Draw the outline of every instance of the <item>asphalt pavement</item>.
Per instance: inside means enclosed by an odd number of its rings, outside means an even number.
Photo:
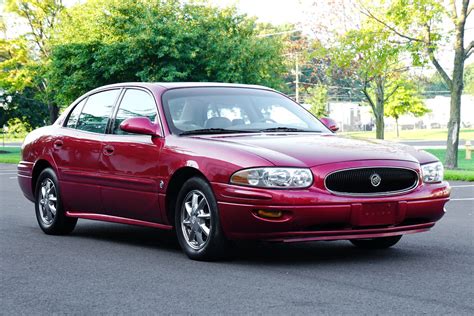
[[[432,231],[415,235],[406,235],[393,249],[372,251],[357,249],[347,241],[288,244],[251,243],[240,246],[231,260],[211,263],[191,261],[182,253],[172,234],[152,229],[108,223],[80,220],[74,232],[68,236],[47,236],[37,227],[33,204],[23,197],[17,183],[15,165],[0,165],[0,314],[10,315],[91,314],[316,314],[441,314],[474,315],[474,183],[453,182],[453,200],[448,203],[446,215]]]

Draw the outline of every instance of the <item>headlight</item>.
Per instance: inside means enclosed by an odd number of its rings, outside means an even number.
[[[313,181],[313,175],[309,169],[291,168],[267,167],[269,168],[256,168],[240,170],[232,175],[230,181],[233,184],[243,185],[256,187],[277,188],[305,188],[310,186]]]
[[[437,162],[433,163],[425,164],[421,165],[421,170],[422,178],[423,182],[428,183],[432,183],[439,182],[443,181],[444,174],[444,170],[443,166],[441,162]]]

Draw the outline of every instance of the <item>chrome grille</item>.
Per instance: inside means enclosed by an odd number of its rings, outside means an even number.
[[[417,172],[411,169],[387,167],[370,167],[364,168],[349,169],[336,171],[328,175],[325,179],[325,185],[328,190],[336,194],[349,195],[382,195],[395,194],[409,191],[413,189],[417,186],[419,177]]]

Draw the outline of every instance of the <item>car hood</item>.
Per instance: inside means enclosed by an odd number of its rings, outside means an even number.
[[[195,136],[197,138],[223,143],[251,152],[263,158],[276,165],[312,167],[318,165],[347,161],[366,160],[398,160],[422,163],[438,160],[429,153],[418,151],[412,147],[404,145],[376,140],[364,140],[337,136],[333,134],[319,134],[307,133],[285,134],[273,133],[275,134],[238,134]]]

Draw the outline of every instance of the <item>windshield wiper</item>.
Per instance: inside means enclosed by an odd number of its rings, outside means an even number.
[[[260,130],[260,132],[314,132],[319,133],[322,131],[314,131],[301,129],[288,127],[276,127],[272,128],[269,128]]]
[[[220,128],[207,128],[205,129],[201,129],[185,131],[179,134],[180,136],[185,135],[190,135],[209,134],[214,134],[235,133],[255,133],[255,131],[245,130],[236,130]]]

